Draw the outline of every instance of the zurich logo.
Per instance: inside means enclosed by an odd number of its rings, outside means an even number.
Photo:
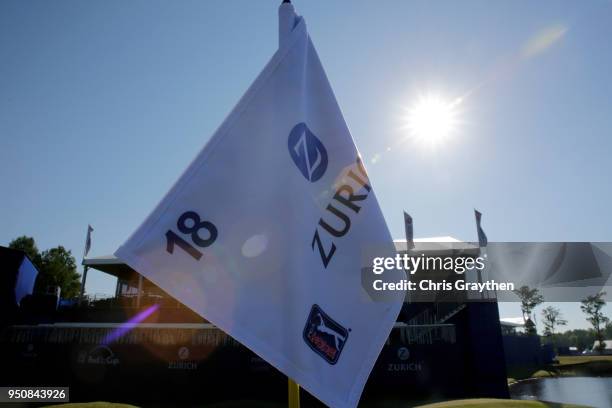
[[[327,168],[328,162],[328,157],[327,152],[321,141],[312,133],[305,123],[299,123],[291,130],[288,140],[288,146],[289,152],[294,162],[304,177],[311,182],[315,182],[323,176]]]
[[[404,347],[400,347],[397,351],[397,356],[400,360],[405,361],[405,360],[409,359],[410,355],[408,348]]]
[[[335,321],[324,312],[318,305],[314,304],[312,307],[303,332],[303,339],[312,350],[330,364],[335,364],[338,360],[348,338],[350,329],[348,330]]]

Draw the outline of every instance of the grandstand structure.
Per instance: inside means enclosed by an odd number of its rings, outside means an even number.
[[[136,402],[163,400],[167,384],[180,383],[182,400],[202,402],[202,386],[207,390],[205,400],[217,401],[235,398],[284,400],[287,379],[264,361],[114,256],[84,258],[83,289],[89,272],[95,270],[117,278],[114,296],[88,296],[83,290],[78,302],[62,303],[54,310],[23,310],[13,324],[3,327],[0,333],[1,354],[11,378],[0,378],[0,382],[24,386],[43,383],[71,384],[71,399],[113,398]],[[383,395],[404,394],[426,399],[432,396],[463,397],[507,397],[507,385],[499,317],[494,295],[476,303],[470,299],[446,299],[444,293],[436,293],[426,298],[408,296],[395,325],[379,357],[364,393],[365,400]],[[480,253],[478,246],[449,238],[434,238],[417,245],[417,249],[431,255],[475,257]],[[437,280],[459,279],[453,271],[428,271],[427,278]],[[407,251],[406,241],[395,241],[396,250],[401,254]],[[236,390],[236,380],[249,385]],[[132,385],[128,390],[120,385],[127,381]],[[424,275],[416,273],[410,279],[421,279]]]

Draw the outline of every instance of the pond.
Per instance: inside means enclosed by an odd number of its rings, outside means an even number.
[[[526,380],[510,386],[510,394],[513,399],[534,399],[552,402],[580,404],[600,408],[612,408],[612,377],[567,377],[563,378],[549,378]]]

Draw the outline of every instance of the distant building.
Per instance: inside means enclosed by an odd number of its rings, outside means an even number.
[[[607,355],[612,355],[612,340],[605,340],[601,342],[599,341],[595,341],[592,347],[592,352],[596,353],[600,353],[600,352]],[[604,347],[603,350],[599,350],[599,348],[598,347],[603,343]]]
[[[522,317],[516,318],[504,318],[500,319],[501,330],[503,335],[516,335],[524,331],[524,323]]]

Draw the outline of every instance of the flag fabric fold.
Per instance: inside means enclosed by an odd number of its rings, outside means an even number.
[[[387,302],[374,302],[361,285],[362,250],[372,244],[393,244],[366,172],[307,31],[304,20],[300,17],[292,32],[211,139],[145,221],[115,253],[119,258],[173,296],[249,348],[325,403],[334,407],[352,407],[357,405],[365,383],[396,318],[403,301],[403,292]],[[405,277],[402,271],[385,272],[385,279],[396,281]]]

